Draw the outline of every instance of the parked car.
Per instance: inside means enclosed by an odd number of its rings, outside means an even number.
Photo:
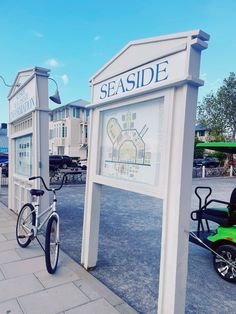
[[[0,154],[0,164],[2,164],[8,161],[8,155],[6,155]]]
[[[83,170],[87,170],[87,160],[79,160],[78,163],[78,167],[79,167]]]
[[[203,157],[205,158],[194,159],[193,162],[193,167],[200,167],[204,165],[207,168],[214,168],[219,166],[220,164],[220,160],[219,162],[218,158],[214,157]]]
[[[236,165],[236,159],[231,160],[233,161],[229,161],[229,165],[231,165],[235,167]]]
[[[52,166],[65,169],[68,167],[70,167],[72,164],[72,158],[68,156],[62,155],[50,155],[49,158],[49,164],[50,168]]]
[[[197,158],[193,159],[193,167],[201,167],[203,162],[203,158]]]
[[[8,177],[8,161],[5,162],[1,164],[2,171],[2,175],[6,177]]]

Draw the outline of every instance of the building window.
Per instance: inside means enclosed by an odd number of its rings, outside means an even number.
[[[49,139],[52,139],[53,138],[53,134],[54,132],[53,131],[55,130],[51,129],[50,128],[49,135]]]
[[[72,110],[72,114],[74,118],[79,118],[80,116],[80,109],[75,107],[73,107]]]
[[[64,138],[65,136],[65,125],[63,122],[61,129],[61,137]]]
[[[61,119],[65,119],[65,110],[62,110],[60,113]]]

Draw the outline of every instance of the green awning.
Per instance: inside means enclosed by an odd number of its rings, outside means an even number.
[[[198,148],[201,148],[218,151],[226,153],[229,153],[236,154],[236,142],[208,142],[203,143],[199,143],[195,146]]]

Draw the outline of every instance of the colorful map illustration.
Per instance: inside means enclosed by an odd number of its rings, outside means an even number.
[[[111,151],[111,162],[116,162],[130,164],[136,164],[150,166],[151,153],[145,151],[145,146],[144,135],[148,132],[148,128],[145,124],[139,132],[135,127],[136,113],[132,113],[128,111],[127,113],[122,115],[122,127],[116,118],[110,118],[107,124],[107,133],[111,142],[112,146]]]
[[[153,102],[142,104],[134,104],[120,108],[116,108],[109,110],[103,112],[102,119],[101,168],[101,175],[130,181],[154,184],[158,181],[159,176],[161,139],[161,133],[163,113],[163,103],[161,102]]]

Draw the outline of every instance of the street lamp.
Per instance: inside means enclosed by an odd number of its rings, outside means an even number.
[[[58,104],[61,104],[61,101],[59,93],[58,88],[57,82],[52,78],[49,77],[48,79],[53,81],[56,85],[56,90],[54,94],[55,95],[50,96],[49,98],[54,102]],[[20,85],[21,84],[17,84],[11,85],[7,84],[3,76],[0,75],[0,78],[3,82],[6,87],[12,87],[14,86],[19,87]]]
[[[56,81],[52,78],[49,77],[48,79],[53,81],[56,85],[56,90],[54,94],[55,95],[50,96],[49,99],[58,104],[61,104],[61,101],[58,89],[58,85]]]
[[[11,85],[7,84],[5,81],[4,77],[0,75],[0,77],[2,80],[5,86],[9,87],[13,87],[14,86],[19,87],[20,85],[19,84]]]

